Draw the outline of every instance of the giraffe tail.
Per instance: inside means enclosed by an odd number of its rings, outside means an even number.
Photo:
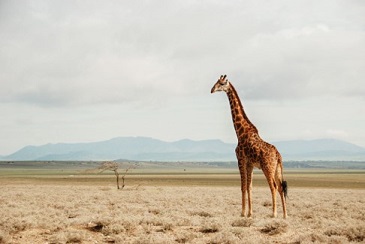
[[[288,188],[287,181],[282,181],[282,184],[281,184],[283,191],[285,199],[287,198],[288,194]]]
[[[283,167],[282,158],[280,154],[279,155],[279,162],[281,169],[281,178],[282,182],[281,185],[284,195],[285,199],[287,199],[288,195],[288,186],[287,181],[284,180],[283,173]]]

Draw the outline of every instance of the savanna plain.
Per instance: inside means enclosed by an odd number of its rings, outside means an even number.
[[[283,220],[281,203],[278,197],[278,218],[271,218],[272,206],[270,192],[264,177],[260,171],[254,171],[253,196],[253,218],[240,217],[241,201],[240,181],[238,170],[234,169],[145,169],[132,169],[125,176],[125,188],[118,190],[113,172],[98,174],[82,169],[31,168],[15,167],[3,164],[0,169],[0,243],[352,243],[365,243],[365,170],[327,170],[321,169],[299,170],[285,170],[285,177],[289,185],[289,196],[287,200],[288,218]]]

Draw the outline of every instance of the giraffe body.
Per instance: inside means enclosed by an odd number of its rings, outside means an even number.
[[[232,84],[226,79],[226,76],[221,76],[220,78],[212,88],[211,93],[218,91],[223,91],[227,94],[230,104],[232,118],[238,141],[236,152],[241,179],[242,203],[242,216],[246,216],[246,192],[248,197],[248,217],[252,217],[252,200],[251,196],[252,190],[252,186],[253,168],[256,167],[262,170],[268,182],[271,191],[273,211],[271,216],[276,217],[276,191],[278,191],[281,198],[283,209],[283,215],[285,219],[287,217],[285,200],[287,192],[287,186],[286,181],[283,180],[283,171],[282,158],[275,146],[271,145],[260,138],[257,128],[251,123],[244,111],[243,107],[236,91]]]

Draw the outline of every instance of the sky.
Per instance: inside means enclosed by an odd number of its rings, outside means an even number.
[[[173,141],[187,138],[195,140],[219,139],[225,142],[236,142],[227,96],[223,93],[210,94],[210,90],[221,74],[226,74],[237,90],[248,116],[258,129],[262,138],[269,142],[285,140],[331,138],[343,140],[365,147],[365,3],[361,0],[267,0],[243,1],[199,0],[111,1],[91,0],[87,1],[67,0],[52,1],[42,0],[22,1],[0,0],[0,155],[8,155],[28,145],[41,145],[49,143],[95,142],[122,136],[144,136],[169,141]]]

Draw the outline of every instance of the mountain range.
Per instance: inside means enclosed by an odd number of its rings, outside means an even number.
[[[172,142],[168,142],[152,138],[144,137],[119,137],[108,140],[96,142],[84,143],[65,143],[49,144],[38,146],[27,146],[7,156],[0,157],[1,160],[114,160],[119,159],[149,161],[235,161],[235,150],[236,144],[230,143],[225,143],[220,140],[205,140],[197,141],[186,139]],[[317,140],[298,140],[273,142],[283,156],[284,161],[293,160],[333,160],[337,161],[342,160],[365,160],[365,148],[344,141],[332,139],[319,139]]]

